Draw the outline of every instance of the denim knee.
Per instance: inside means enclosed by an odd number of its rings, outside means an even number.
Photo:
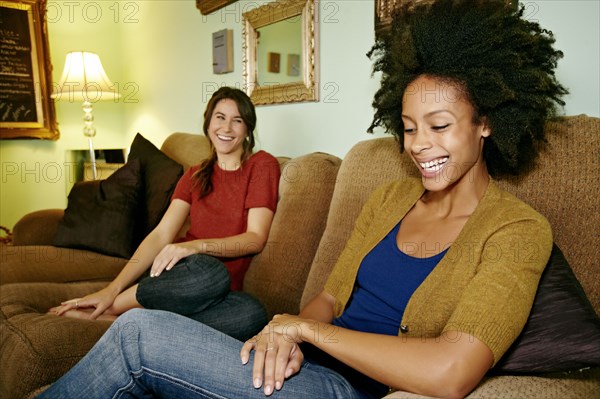
[[[264,326],[268,323],[267,311],[260,301],[247,293],[241,292],[230,292],[223,301],[202,312],[188,315],[188,317],[202,323],[241,341],[245,341],[261,331]]]
[[[164,271],[159,277],[144,277],[138,285],[136,296],[137,301],[145,308],[165,310],[184,315],[199,312],[219,302],[229,293],[230,285],[229,273],[224,264],[212,256],[197,254],[180,260],[170,271]]]

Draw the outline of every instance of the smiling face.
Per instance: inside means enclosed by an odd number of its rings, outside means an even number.
[[[428,191],[440,191],[469,182],[487,181],[488,175],[482,153],[484,138],[490,135],[489,129],[482,123],[474,123],[474,109],[458,86],[436,78],[421,76],[408,86],[403,96],[402,116],[404,127],[404,147],[411,157],[421,173],[423,184]]]
[[[225,98],[217,103],[212,114],[208,128],[208,135],[212,143],[219,158],[226,156],[236,156],[240,161],[244,151],[243,143],[248,134],[248,130],[244,121],[239,112],[237,104],[234,100]]]

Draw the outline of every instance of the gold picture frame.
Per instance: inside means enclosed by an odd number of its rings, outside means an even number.
[[[377,38],[382,33],[389,29],[392,19],[393,12],[402,5],[408,3],[413,3],[415,4],[434,1],[435,0],[375,0],[375,34]],[[507,4],[515,8],[515,10],[518,6],[518,0],[505,0]]]
[[[2,82],[0,86],[0,139],[37,139],[58,140],[59,133],[54,104],[50,96],[52,89],[52,68],[48,40],[46,16],[46,0],[1,0],[0,5],[3,16],[0,20],[0,39],[3,49],[3,55],[0,59],[0,78]]]
[[[207,15],[219,9],[224,7],[237,1],[238,0],[196,0],[196,6],[200,11],[202,15]]]
[[[403,0],[375,0],[375,32],[376,36],[388,29],[391,23],[393,11],[397,8],[402,4],[403,4]]]

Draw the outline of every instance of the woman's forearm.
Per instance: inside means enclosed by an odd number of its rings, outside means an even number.
[[[262,251],[266,245],[271,225],[274,216],[274,212],[267,208],[251,208],[248,212],[247,228],[245,232],[228,237],[197,240],[192,242],[195,247],[196,252],[216,256],[230,258],[256,254]]]
[[[324,291],[322,291],[305,306],[299,314],[299,318],[314,320],[319,322],[330,323],[333,321],[334,315],[334,305],[335,301],[334,297]]]
[[[153,231],[144,239],[125,266],[118,275],[109,285],[110,289],[115,290],[117,294],[122,292],[130,286],[134,282],[151,266],[154,259],[164,246],[170,242],[169,237],[160,236],[159,232]]]
[[[197,253],[205,254],[219,257],[232,258],[255,254],[260,252],[264,249],[266,242],[265,238],[253,232],[245,232],[238,235],[222,238],[200,239],[186,242],[186,245],[192,245]]]
[[[163,249],[168,244],[173,242],[189,214],[190,205],[182,200],[173,200],[160,222],[144,239],[138,247],[127,264],[115,279],[109,284],[108,288],[119,294],[125,290],[143,274],[153,263],[155,258]]]
[[[310,343],[366,375],[394,388],[436,397],[462,397],[472,390],[491,366],[493,361],[493,355],[485,344],[469,334],[456,332],[449,338],[442,337],[432,338],[410,338],[359,332],[334,326],[328,323],[304,320],[301,324],[302,341]]]

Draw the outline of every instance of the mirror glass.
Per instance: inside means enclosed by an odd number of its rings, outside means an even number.
[[[302,39],[301,18],[297,16],[257,29],[257,65],[256,69],[257,73],[257,85],[264,86],[289,83],[302,81],[300,60],[302,56]]]
[[[312,101],[318,101],[318,22],[316,0],[278,0],[266,4],[243,14],[243,56],[245,89],[255,105]]]

